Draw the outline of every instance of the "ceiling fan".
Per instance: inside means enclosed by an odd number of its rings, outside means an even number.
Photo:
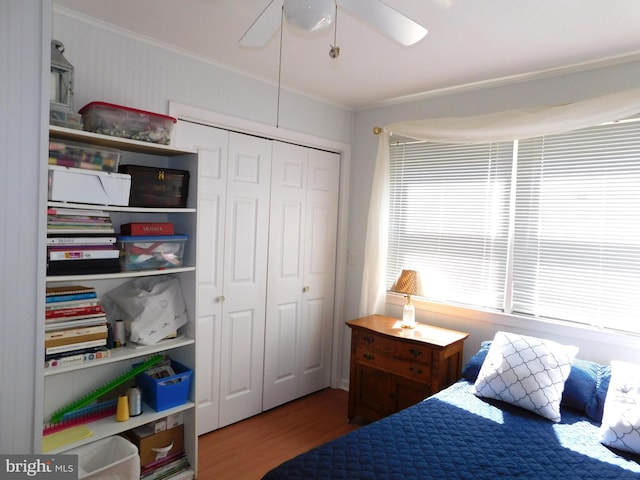
[[[427,29],[380,0],[272,0],[241,38],[239,42],[241,46],[252,47],[261,47],[267,44],[281,25],[283,15],[288,24],[309,32],[325,29],[334,23],[338,7],[343,8],[379,30],[387,36],[406,46],[412,45],[422,39],[427,33]]]

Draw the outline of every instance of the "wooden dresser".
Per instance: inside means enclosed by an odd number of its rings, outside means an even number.
[[[379,315],[372,315],[345,322],[352,329],[348,418],[350,422],[356,418],[368,422],[376,420],[414,404],[459,380],[461,373],[464,341],[469,334],[419,323],[415,329],[402,328],[400,319]]]

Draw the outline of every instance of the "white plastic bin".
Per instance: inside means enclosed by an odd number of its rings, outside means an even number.
[[[131,184],[131,176],[126,174],[98,171],[54,165],[48,165],[48,199],[54,201],[84,203],[104,205],[128,206]]]
[[[137,447],[132,443],[120,436],[114,436],[97,441],[67,452],[67,454],[78,454],[79,480],[140,480],[140,460]]]

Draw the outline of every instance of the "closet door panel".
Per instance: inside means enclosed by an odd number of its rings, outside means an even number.
[[[296,373],[296,351],[288,347],[295,344],[295,340],[297,336],[298,327],[297,323],[299,303],[295,302],[292,303],[279,305],[277,321],[272,327],[276,330],[276,337],[279,342],[277,350],[277,358],[273,365],[273,369],[274,383],[279,384],[287,381],[293,378]]]
[[[281,222],[281,232],[271,232],[280,237],[281,241],[279,245],[280,250],[279,254],[280,264],[273,266],[280,269],[278,273],[280,281],[301,282],[303,270],[301,262],[302,256],[302,236],[303,206],[302,202],[289,201],[287,202],[282,202],[279,215]]]
[[[196,384],[196,395],[198,411],[197,434],[200,435],[218,428],[219,424],[218,418],[219,406],[219,389],[220,379],[219,370],[214,370],[210,367],[218,362],[220,352],[216,340],[221,335],[217,329],[221,323],[212,315],[199,315],[198,320],[198,344],[205,347],[199,348],[198,353],[197,368],[202,368],[202,372],[198,376]]]
[[[305,290],[303,294],[303,326],[301,330],[306,333],[305,344],[305,358],[303,375],[304,395],[328,386],[330,382],[331,358],[331,343],[333,324],[335,272],[340,158],[338,154],[309,149],[308,184],[306,202],[304,273]]]
[[[221,199],[219,195],[213,195],[201,194],[198,206],[199,215],[208,220],[199,227],[198,238],[198,263],[201,267],[198,272],[198,286],[199,290],[198,301],[198,311],[204,315],[211,315],[217,308],[216,301],[221,289],[221,281],[219,277],[221,270],[220,259],[217,254],[220,240],[219,230],[221,223]]]
[[[258,231],[259,202],[254,198],[234,198],[231,206],[229,230],[229,248],[226,253],[228,261],[226,266],[227,278],[227,287],[232,289],[236,287],[241,288],[251,288],[255,286],[259,288],[257,276],[260,272],[258,261],[260,236],[265,234]]]
[[[263,408],[267,409],[326,387],[330,384],[330,361],[333,309],[337,221],[339,156],[304,147],[274,142],[272,172],[267,321],[265,339],[265,367]],[[294,304],[296,308],[295,326],[286,332],[282,329],[281,306]],[[295,357],[292,368],[283,368],[281,350],[285,350]]]
[[[262,412],[262,389],[266,300],[269,197],[271,166],[271,141],[242,134],[229,133],[228,171],[226,189],[226,203],[227,207],[225,228],[223,280],[222,355],[220,365],[222,390],[220,400],[220,427]]]
[[[198,265],[197,284],[197,297],[198,315],[196,340],[198,357],[197,364],[199,370],[196,379],[196,399],[198,407],[197,433],[200,435],[219,428],[220,370],[211,367],[220,363],[220,344],[222,307],[220,301],[222,293],[222,257],[224,236],[226,187],[226,162],[228,146],[227,134],[199,125],[192,125],[197,142],[193,145],[198,149],[202,160],[199,165],[197,184],[198,198],[198,221],[197,252]]]
[[[197,150],[199,154],[198,174],[196,178],[191,177],[191,182],[196,182],[197,202],[198,229],[197,234],[197,289],[196,293],[197,307],[196,337],[197,347],[197,371],[195,388],[198,411],[197,434],[201,435],[219,427],[220,368],[214,368],[220,364],[220,354],[222,306],[220,299],[222,292],[222,264],[224,241],[225,209],[228,148],[228,132],[193,123],[181,122],[176,142],[183,146]]]
[[[302,330],[303,374],[305,375],[313,373],[315,371],[322,370],[330,359],[326,358],[324,344],[323,340],[325,327],[323,323],[325,320],[323,313],[323,299],[315,301],[307,301]]]
[[[255,320],[252,311],[241,311],[239,312],[227,312],[228,320],[225,324],[223,335],[228,341],[222,348],[223,363],[228,367],[222,371],[221,380],[224,389],[222,393],[224,400],[236,399],[251,392],[251,372],[246,369],[246,364],[251,363],[252,351],[251,335]]]
[[[305,228],[304,224],[307,175],[307,148],[274,141],[272,167],[269,259],[267,298],[267,319],[265,335],[265,357],[263,406],[265,410],[274,407],[299,396],[300,387],[298,380],[301,372],[300,351],[302,306],[304,242]]]
[[[199,167],[198,182],[198,215],[203,224],[199,224],[197,253],[198,261],[199,312],[205,315],[210,315],[218,308],[216,304],[222,288],[222,266],[223,238],[222,233],[224,225],[224,211],[226,183],[225,179],[226,171],[227,140],[226,135],[215,135],[210,138],[212,145],[205,147],[200,147],[199,153],[202,160]]]

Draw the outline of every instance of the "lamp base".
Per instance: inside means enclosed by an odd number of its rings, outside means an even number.
[[[401,325],[402,328],[408,328],[410,329],[415,328],[416,324],[415,317],[415,309],[409,298],[408,303],[404,305],[403,312],[403,317]]]

